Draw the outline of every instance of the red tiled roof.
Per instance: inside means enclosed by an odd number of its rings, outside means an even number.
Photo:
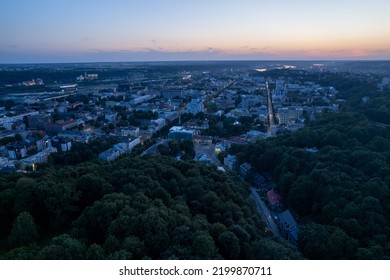
[[[67,125],[72,124],[78,122],[75,120],[69,120],[67,121],[66,121],[58,123],[47,123],[46,126],[59,127],[63,127]]]
[[[267,192],[267,196],[268,200],[271,205],[275,205],[279,203],[282,198],[281,196],[272,189]]]

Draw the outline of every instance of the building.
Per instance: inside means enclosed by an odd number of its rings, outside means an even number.
[[[164,118],[166,121],[171,122],[179,117],[179,112],[177,111],[162,111],[164,112],[159,112],[159,117]]]
[[[257,141],[266,139],[270,137],[270,135],[266,133],[255,130],[251,130],[245,134],[245,138],[247,142],[254,143]]]
[[[11,146],[8,147],[8,153],[9,159],[13,160],[18,159],[20,159],[26,156],[27,156],[27,149],[25,145],[17,144],[15,142],[15,145]]]
[[[282,97],[286,96],[287,92],[286,86],[284,81],[280,80],[279,80],[277,81],[276,82],[276,87],[274,91],[273,97]]]
[[[240,175],[242,178],[246,178],[250,173],[250,171],[252,168],[251,164],[250,164],[246,162],[244,162],[244,163],[240,165]]]
[[[183,98],[183,89],[181,88],[166,88],[168,89],[163,89],[161,92],[161,96],[165,99],[182,98]]]
[[[119,151],[113,148],[111,148],[107,150],[103,152],[102,152],[98,155],[99,159],[105,160],[106,161],[110,161],[114,160],[120,156]]]
[[[214,150],[216,154],[220,154],[219,153],[224,151],[226,150],[226,146],[221,143],[219,143],[215,145],[215,149]]]
[[[135,105],[143,103],[152,99],[154,97],[150,95],[144,95],[139,97],[132,99],[134,100],[129,101],[130,106],[131,105]]]
[[[47,133],[56,133],[70,129],[74,128],[81,124],[81,122],[77,120],[69,120],[67,121],[62,121],[55,123],[48,123],[45,125],[45,129]]]
[[[91,137],[91,135],[83,131],[73,130],[65,130],[67,131],[62,131],[57,134],[59,135],[57,136],[71,139],[71,140],[76,142],[87,143],[90,141]]]
[[[267,198],[269,203],[272,210],[276,211],[281,209],[282,207],[282,198],[279,193],[278,193],[273,189],[272,189],[267,192]]]
[[[174,140],[178,141],[183,140],[191,140],[192,142],[194,132],[190,130],[188,130],[180,126],[173,126],[169,131],[168,137],[170,140]]]
[[[112,161],[118,158],[119,156],[130,153],[133,148],[137,145],[140,144],[140,137],[138,137],[129,142],[124,142],[115,144],[113,147],[99,154],[98,157],[99,158],[106,161]]]
[[[85,78],[89,80],[93,80],[98,79],[98,74],[87,74]]]
[[[26,126],[22,120],[18,120],[12,124],[11,129],[15,131],[24,131],[26,130]]]
[[[275,90],[272,91],[272,101],[274,106],[277,107],[281,107],[284,102],[285,98],[286,100],[287,91],[285,86],[284,81],[276,81],[276,86]]]
[[[127,143],[117,143],[111,148],[99,154],[98,157],[103,160],[107,161],[111,161],[116,159],[120,156],[128,152],[129,151]]]
[[[138,137],[140,133],[140,129],[138,127],[134,127],[128,126],[130,127],[126,127],[120,128],[120,135],[126,137],[132,136],[133,137]]]
[[[112,123],[117,121],[117,117],[118,113],[106,113],[105,116],[105,120],[107,120],[107,121]]]
[[[236,109],[238,108],[231,110],[230,112],[226,114],[227,117],[231,117],[237,119],[239,119],[241,117],[250,117],[253,115],[246,109]]]
[[[242,95],[241,107],[245,109],[249,109],[260,104],[263,104],[264,101],[262,96],[256,95]]]
[[[0,118],[0,126],[4,125],[6,123],[13,123],[18,120],[23,120],[24,117],[26,117],[28,118],[29,116],[38,115],[38,112],[34,111],[35,112],[31,112],[18,115],[17,116],[7,117]]]
[[[197,154],[194,159],[196,161],[206,164],[210,164],[212,163],[211,159],[208,155],[204,154]]]
[[[165,126],[166,122],[164,118],[157,118],[159,119],[151,120],[150,124],[153,128],[154,126],[155,131],[158,131]]]
[[[227,139],[226,142],[229,147],[233,144],[240,145],[244,145],[248,144],[248,142],[246,138],[247,137],[240,135],[242,136],[233,136]]]
[[[266,184],[266,180],[264,176],[263,176],[257,172],[253,175],[253,180],[254,184],[257,188],[261,188]]]
[[[46,149],[51,149],[52,147],[52,140],[47,136],[46,136],[41,139],[37,140],[36,142],[37,152],[42,151]]]
[[[268,110],[267,106],[262,105],[262,106],[256,108],[256,111],[255,111],[257,115],[262,116],[267,116],[268,112]]]
[[[36,84],[35,80],[33,79],[34,80],[24,81],[23,80],[22,85],[25,86],[35,86]]]
[[[25,169],[25,167],[31,167],[34,171],[36,168],[37,164],[43,163],[47,162],[49,154],[58,152],[57,151],[57,149],[53,147],[46,149],[34,155],[27,158],[25,158],[19,161],[19,162],[21,165],[21,169]]]
[[[46,124],[52,122],[52,118],[50,114],[38,114],[36,115],[28,116],[28,124],[30,129],[44,129]]]
[[[278,108],[278,110],[277,117],[280,125],[287,125],[289,122],[288,108]]]
[[[141,137],[137,137],[135,138],[128,143],[128,149],[130,153],[132,149],[137,145],[141,143]]]
[[[0,157],[0,170],[15,171],[16,169],[15,165],[15,161],[13,160],[9,160],[9,159],[4,157]]]
[[[288,110],[289,116],[290,121],[294,121],[296,122],[301,119],[303,118],[303,109],[299,107],[288,107],[289,111]]]
[[[212,136],[196,135],[192,137],[194,138],[193,139],[194,143],[202,145],[211,145],[212,143],[213,138]]]
[[[66,152],[71,151],[72,145],[72,141],[70,138],[62,137],[56,137],[52,139],[52,145],[58,150],[62,152]]]
[[[284,108],[279,108],[278,111],[277,115],[279,122],[279,124],[284,125],[286,125],[292,122],[296,122],[303,118],[303,109],[298,107],[282,107]]]
[[[201,97],[199,96],[194,97],[196,98],[192,98],[191,103],[190,101],[187,105],[187,112],[195,115],[196,114],[202,112],[204,112],[204,105]]]
[[[298,225],[296,221],[289,210],[287,210],[278,215],[278,220],[277,218],[279,228],[282,236],[288,240],[291,244],[297,245],[298,239]]]
[[[236,108],[235,103],[235,99],[229,98],[225,96],[223,97],[219,97],[215,98],[215,99],[213,103],[217,105],[218,110],[227,110]]]
[[[390,79],[389,77],[385,77],[381,80],[383,81],[377,85],[380,90],[384,90],[386,87],[390,87]]]
[[[237,160],[236,156],[235,156],[228,154],[224,159],[224,163],[225,167],[229,170],[235,170],[237,166],[238,163]]]

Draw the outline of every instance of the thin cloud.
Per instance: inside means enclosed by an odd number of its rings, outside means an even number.
[[[224,53],[224,51],[220,49],[212,47],[208,47],[202,52],[206,52],[212,54],[210,53],[214,54],[217,54]]]

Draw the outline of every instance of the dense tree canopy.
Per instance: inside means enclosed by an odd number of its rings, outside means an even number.
[[[304,225],[300,229],[300,249],[305,257],[313,259],[333,259],[390,258],[390,252],[390,205],[390,129],[373,123],[363,114],[354,112],[336,113],[325,113],[302,129],[294,133],[244,147],[234,147],[234,153],[245,153],[243,159],[251,163],[257,170],[274,174],[278,187],[288,207],[300,216]],[[316,147],[318,152],[305,149]]]
[[[209,166],[204,166],[192,161],[178,161],[171,157],[160,157],[145,158],[125,157],[112,163],[107,163],[97,160],[66,167],[47,168],[39,172],[27,175],[13,174],[1,177],[0,202],[0,220],[2,224],[1,236],[5,244],[2,257],[6,259],[139,259],[244,259],[301,258],[297,250],[285,242],[277,241],[267,234],[253,203],[249,199],[248,188],[238,179]]]
[[[390,100],[388,91],[378,91],[376,85],[381,80],[371,75],[355,75],[326,72],[316,75],[299,71],[284,71],[280,70],[262,74],[277,78],[283,74],[303,82],[309,80],[325,86],[334,86],[339,92],[336,97],[340,99],[340,113],[325,112],[317,116],[315,120],[307,122],[305,127],[291,134],[287,134],[246,146],[232,146],[229,152],[238,155],[241,162],[247,161],[258,171],[272,174],[287,206],[300,217],[299,248],[304,257],[312,259],[390,259],[390,126]]]

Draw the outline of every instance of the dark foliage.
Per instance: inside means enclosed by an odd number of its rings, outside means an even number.
[[[249,162],[259,171],[272,173],[276,180],[279,189],[288,207],[300,216],[302,225],[299,234],[300,243],[299,248],[304,256],[311,259],[390,259],[390,129],[384,125],[390,119],[379,116],[389,114],[388,99],[383,99],[383,93],[368,89],[371,94],[368,104],[361,101],[358,105],[352,106],[358,102],[357,96],[364,93],[355,92],[356,96],[347,102],[344,113],[325,113],[297,132],[247,146],[234,147],[230,152],[244,154],[243,161]],[[379,109],[383,113],[375,115],[380,101],[382,105]],[[342,94],[348,98],[351,93],[346,89]],[[318,153],[306,148],[318,148]]]
[[[1,244],[6,244],[2,251],[2,258],[7,259],[190,259],[289,259],[300,259],[300,254],[290,245],[275,240],[264,232],[264,227],[253,204],[249,199],[247,186],[233,177],[217,170],[191,161],[177,161],[170,157],[154,157],[150,158],[126,157],[112,163],[104,163],[100,161],[87,162],[73,166],[68,166],[56,169],[47,168],[38,173],[27,175],[14,174],[1,177],[0,202]]]

